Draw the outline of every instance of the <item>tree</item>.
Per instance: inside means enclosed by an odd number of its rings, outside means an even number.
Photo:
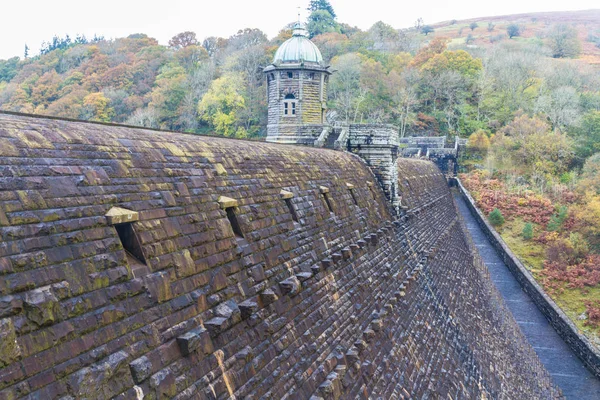
[[[467,143],[467,147],[469,150],[484,154],[487,152],[490,146],[490,141],[488,136],[485,131],[480,129],[469,136]]]
[[[185,31],[176,35],[169,40],[169,47],[173,48],[173,49],[177,50],[191,46],[198,46],[199,43],[194,32],[189,31]]]
[[[409,66],[416,67],[420,67],[437,54],[443,53],[446,49],[450,39],[445,37],[434,37],[428,44],[428,45],[420,49],[411,62]]]
[[[0,60],[0,82],[4,81],[5,82],[9,82],[17,75],[19,64],[19,57],[14,57],[7,60]]]
[[[596,195],[600,195],[600,153],[597,153],[587,159],[583,167],[581,175],[581,179],[578,184],[579,191],[583,193],[590,192]]]
[[[472,32],[473,31],[479,26],[477,23],[478,22],[472,22],[469,26]]]
[[[237,75],[229,74],[221,77],[213,81],[208,91],[203,97],[198,106],[198,112],[202,120],[208,122],[217,134],[225,136],[246,137],[247,133],[244,128],[240,125],[239,116],[244,110],[246,106],[244,98],[240,92],[243,87],[243,80]]]
[[[573,126],[579,123],[580,115],[580,100],[576,89],[570,86],[561,86],[539,97],[536,104],[536,110],[540,111],[546,114],[551,122],[554,128],[561,130],[565,127]]]
[[[525,240],[530,240],[532,239],[534,235],[534,231],[533,224],[528,222],[528,223],[525,224],[523,229],[522,231],[522,235]]]
[[[494,226],[500,226],[505,223],[505,219],[502,214],[498,208],[495,208],[489,213],[488,218],[489,222]]]
[[[547,37],[549,46],[552,52],[552,56],[555,58],[573,58],[578,56],[581,51],[581,44],[578,37],[577,30],[572,27],[565,24],[557,24],[550,30]]]
[[[307,29],[311,38],[318,35],[329,32],[335,32],[340,33],[340,28],[338,24],[335,20],[333,16],[327,10],[323,10],[319,9],[311,13],[308,19]]]
[[[511,39],[514,37],[520,36],[521,32],[521,29],[519,25],[517,24],[511,23],[513,24],[509,24],[507,28],[507,33],[510,39]]]
[[[112,108],[109,105],[109,99],[105,97],[103,93],[91,93],[84,97],[83,102],[83,106],[81,118],[93,121],[106,122],[110,122],[113,112]]]
[[[435,55],[424,64],[420,69],[423,71],[438,75],[448,70],[455,71],[466,77],[475,77],[483,68],[481,60],[473,58],[470,54],[463,50],[458,50],[456,51],[444,51],[443,53]]]
[[[600,152],[600,111],[590,111],[584,115],[579,126],[576,127],[570,132],[575,139],[576,152],[579,157],[586,158],[595,153]]]
[[[24,58],[27,59],[29,55],[29,48],[27,44],[25,44],[24,51]]]
[[[434,32],[434,28],[429,25],[426,25],[421,28],[421,33],[425,34],[426,37],[429,33],[433,33]]]
[[[307,9],[308,11],[312,12],[320,10],[326,11],[334,18],[338,17],[337,16],[328,0],[311,0]]]
[[[495,26],[496,25],[492,22],[488,22],[487,28],[488,32],[492,32],[494,30]]]
[[[360,86],[362,59],[357,53],[348,53],[332,59],[332,66],[338,71],[332,77],[329,89],[335,105],[336,110],[342,115],[346,124],[356,121],[359,114],[361,104],[365,99],[366,89]]]

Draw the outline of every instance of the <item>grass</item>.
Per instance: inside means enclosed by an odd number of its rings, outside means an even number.
[[[545,255],[545,249],[542,245],[532,240],[526,240],[522,237],[522,233],[525,223],[522,219],[514,219],[505,223],[499,231],[503,239],[509,247],[519,258],[523,263],[535,276],[537,272],[543,268],[543,263]],[[540,231],[540,227],[534,224],[534,235]]]

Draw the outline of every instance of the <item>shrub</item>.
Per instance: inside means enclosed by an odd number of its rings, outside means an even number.
[[[524,239],[526,240],[530,240],[533,238],[534,232],[533,224],[531,223],[526,223],[523,229],[522,234]]]
[[[576,257],[575,250],[572,245],[568,240],[562,239],[559,238],[553,242],[548,245],[546,249],[546,261],[550,263],[555,263],[562,268],[566,268],[566,266],[570,265],[576,261]]]
[[[560,206],[557,213],[552,216],[547,226],[547,230],[550,231],[559,231],[561,228],[568,215],[568,210],[566,206]]]
[[[489,222],[494,226],[499,226],[505,223],[505,219],[504,217],[498,208],[495,208],[489,213],[488,218]]]
[[[589,246],[586,240],[581,233],[574,232],[570,234],[569,239],[569,243],[570,243],[575,253],[575,258],[580,261],[588,256],[590,251]]]

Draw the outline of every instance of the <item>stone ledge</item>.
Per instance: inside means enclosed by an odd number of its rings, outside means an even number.
[[[139,221],[139,213],[135,211],[130,210],[119,207],[112,207],[105,215],[108,225],[114,225]]]

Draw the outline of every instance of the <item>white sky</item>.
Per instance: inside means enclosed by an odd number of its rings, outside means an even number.
[[[30,55],[37,54],[41,43],[50,40],[55,34],[61,36],[68,34],[72,37],[79,33],[84,34],[89,38],[96,34],[109,38],[123,37],[133,33],[145,33],[158,39],[161,44],[166,44],[171,37],[180,32],[188,30],[195,31],[200,40],[208,36],[228,37],[244,27],[259,28],[272,38],[287,23],[296,19],[298,5],[302,7],[302,18],[306,18],[309,0],[123,0],[103,0],[94,2],[87,0],[0,0],[0,60],[16,56],[22,57],[25,43],[31,48]],[[338,16],[338,20],[367,30],[374,23],[381,20],[397,28],[410,27],[421,16],[427,25],[448,20],[530,12],[597,9],[600,5],[598,0],[480,0],[428,0],[424,1],[376,0],[329,0]]]

